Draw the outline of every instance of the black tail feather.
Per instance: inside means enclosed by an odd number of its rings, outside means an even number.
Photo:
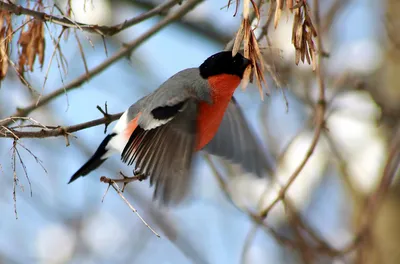
[[[117,134],[114,133],[107,135],[98,148],[91,158],[72,176],[68,183],[69,184],[74,181],[78,178],[82,176],[85,176],[100,166],[106,159],[101,159],[102,156],[107,152],[106,147],[109,142],[109,140]]]

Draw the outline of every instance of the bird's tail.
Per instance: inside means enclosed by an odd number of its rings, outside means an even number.
[[[97,168],[107,159],[107,155],[103,155],[108,152],[107,148],[106,148],[109,142],[109,141],[117,134],[114,133],[107,135],[91,158],[72,176],[68,183],[68,184],[74,181],[78,178],[82,176],[85,176]]]

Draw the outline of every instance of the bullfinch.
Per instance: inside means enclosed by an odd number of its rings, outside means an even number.
[[[91,158],[71,177],[69,183],[99,167],[107,158],[114,154],[121,154],[121,160],[129,165],[134,164],[134,174],[150,178],[150,185],[155,185],[154,198],[164,204],[180,202],[186,196],[190,182],[190,171],[194,152],[204,150],[211,154],[223,157],[241,166],[244,170],[263,177],[267,164],[266,157],[250,130],[233,96],[234,91],[239,86],[245,70],[252,63],[238,52],[234,57],[231,51],[223,51],[213,55],[205,60],[199,67],[182,70],[168,79],[152,93],[142,98],[128,108],[119,119],[111,133],[107,135]]]

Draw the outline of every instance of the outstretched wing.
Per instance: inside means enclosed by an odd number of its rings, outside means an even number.
[[[232,99],[228,106],[220,126],[215,136],[204,148],[204,150],[211,154],[223,157],[237,164],[240,164],[245,171],[250,172],[260,177],[265,176],[266,172],[270,171],[271,165],[262,149],[250,129],[236,100],[232,96]]]
[[[151,122],[156,122],[157,126],[154,126],[146,120],[142,120],[133,131],[121,155],[122,160],[129,165],[135,163],[135,170],[136,172],[150,177],[150,184],[155,185],[154,198],[166,204],[180,202],[187,192],[189,188],[190,174],[191,163],[196,141],[196,130],[197,102],[192,99],[188,99],[175,105],[159,107],[151,111]]]

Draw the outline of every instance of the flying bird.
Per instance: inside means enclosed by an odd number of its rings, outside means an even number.
[[[134,171],[135,175],[142,175],[150,178],[150,185],[155,185],[154,198],[164,204],[179,203],[185,196],[189,188],[190,178],[190,171],[194,152],[204,150],[214,155],[220,156],[240,165],[244,170],[261,177],[265,172],[269,162],[251,132],[233,96],[235,89],[239,86],[245,70],[252,63],[238,52],[234,57],[231,51],[224,51],[215,54],[205,60],[199,67],[182,70],[171,77],[152,93],[142,98],[131,106],[122,115],[110,134],[107,135],[91,158],[71,177],[69,184],[80,177],[88,174],[97,168],[109,157],[114,154],[120,154],[122,161],[130,165],[135,164]]]

